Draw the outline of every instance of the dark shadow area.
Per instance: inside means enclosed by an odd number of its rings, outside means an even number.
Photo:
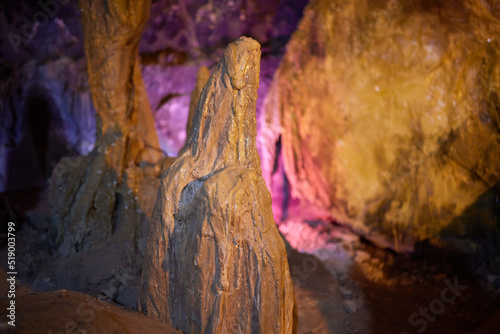
[[[50,125],[52,121],[52,116],[50,111],[48,102],[42,98],[35,98],[28,100],[26,108],[27,125],[32,138],[35,151],[43,177],[47,177],[47,155],[49,140]]]
[[[326,225],[308,222],[309,229],[301,229],[297,224],[283,229],[298,248],[305,247],[318,256],[300,253],[287,244],[288,259],[295,290],[299,333],[368,333],[373,334],[402,333],[472,333],[482,327],[486,330],[479,333],[489,333],[486,328],[494,328],[500,317],[500,281],[491,281],[499,274],[492,266],[488,271],[476,271],[475,276],[469,270],[460,270],[464,258],[457,258],[441,248],[441,253],[447,254],[430,256],[403,254],[381,248],[361,237],[355,239],[339,226],[332,224],[329,229]],[[496,265],[500,264],[497,256]]]
[[[403,321],[401,329],[411,333],[423,332],[428,333],[461,332],[472,332],[483,326],[487,327],[498,321],[498,310],[500,306],[500,297],[497,291],[500,286],[500,281],[497,277],[500,272],[500,259],[498,255],[500,248],[500,184],[497,183],[482,195],[459,216],[454,219],[441,233],[439,240],[425,240],[415,244],[415,253],[406,259],[403,255],[396,255],[394,264],[386,269],[386,275],[392,276],[407,272],[409,276],[419,276],[423,279],[406,287],[389,288],[382,285],[369,287],[372,296],[371,302],[378,305],[390,294],[403,297],[407,301],[396,308],[392,305],[385,309],[382,305],[382,312],[376,315],[376,319],[384,319],[385,315],[396,311]],[[443,290],[449,287],[446,281],[455,286],[455,277],[459,285],[466,287],[452,304],[442,303],[445,307],[443,312],[432,313],[431,307],[438,311]],[[373,332],[384,333],[384,327],[375,326]],[[413,319],[408,318],[414,314]]]
[[[59,111],[54,103],[44,90],[34,87],[29,95],[30,97],[26,100],[18,131],[21,138],[17,146],[9,148],[8,159],[8,168],[5,182],[7,191],[17,191],[25,189],[40,188],[45,187],[54,167],[59,160],[68,154],[67,144],[63,138],[58,135],[58,130],[63,129],[64,125],[59,116]]]
[[[15,222],[17,229],[21,227],[23,222],[26,220],[28,212],[36,207],[40,207],[40,214],[48,214],[48,200],[46,190],[42,189],[36,189],[31,189],[18,191],[14,191],[0,194],[0,235],[6,235],[7,231],[7,222]],[[4,247],[6,243],[4,243],[2,238],[0,242],[0,248]]]
[[[461,235],[464,239],[476,244],[478,248],[475,253],[476,258],[473,264],[480,264],[489,258],[500,254],[500,183],[497,183],[482,195],[459,216],[452,221],[448,226],[441,231],[441,237],[445,239],[448,238],[454,238],[457,234]]]
[[[373,280],[365,274],[372,270],[373,263],[360,263],[352,266],[349,274],[363,291],[364,301],[372,317],[370,332],[375,334],[396,333],[472,333],[486,322],[500,307],[500,297],[493,286],[489,286],[469,273],[457,269],[461,263],[459,258],[447,257],[448,265],[440,258],[394,254],[370,245],[364,244],[363,248],[381,263],[384,263],[383,278],[379,280]]]
[[[431,260],[435,265],[451,274],[476,279],[484,280],[488,272],[500,273],[500,264],[498,260],[498,254],[500,254],[500,183],[497,184],[484,193],[459,216],[454,219],[442,230],[438,239],[432,240],[426,239],[415,243],[415,250],[411,257],[416,259]]]
[[[0,233],[6,234],[7,222],[11,221],[16,222],[16,230],[20,229],[30,211],[35,210],[37,215],[49,215],[48,193],[47,189],[48,181],[54,167],[60,159],[68,154],[66,142],[58,134],[58,130],[63,129],[63,123],[59,116],[59,112],[55,104],[44,89],[37,87],[33,87],[28,94],[30,96],[26,101],[17,126],[11,130],[18,133],[13,135],[13,139],[18,137],[17,145],[15,140],[6,148],[7,170],[3,171],[6,175],[0,175],[3,187],[6,191],[0,195]]]

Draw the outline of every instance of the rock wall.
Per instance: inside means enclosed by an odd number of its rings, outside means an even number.
[[[144,259],[138,307],[148,315],[160,319],[185,332],[236,333],[291,333],[292,327],[293,293],[284,243],[275,225],[271,208],[271,198],[261,174],[260,160],[256,147],[256,120],[255,111],[259,78],[260,45],[250,38],[241,38],[228,46],[220,62],[202,92],[193,120],[192,131],[185,148],[163,176],[151,224],[148,243]]]
[[[147,25],[140,46],[141,53],[145,53],[162,58],[167,54],[169,49],[177,51],[177,55],[187,53],[188,57],[203,54],[209,55],[217,49],[218,59],[222,54],[223,50],[227,44],[242,35],[250,35],[267,48],[279,49],[283,47],[294,30],[308,0],[281,0],[277,1],[255,0],[238,0],[230,1],[216,0],[212,1],[200,0],[159,0],[153,2],[151,19]]]
[[[78,6],[71,3],[51,8],[57,12],[57,18],[36,27],[31,26],[33,16],[41,10],[38,4],[17,1],[15,2],[1,2],[0,7],[0,30],[3,32],[0,37],[0,71],[2,79],[0,85],[0,192],[19,190],[46,186],[54,165],[65,155],[77,155],[86,154],[94,147],[95,133],[95,114],[89,90],[82,44],[78,43],[82,34]]]
[[[306,9],[298,30],[293,34],[266,101],[266,123],[262,145],[266,148],[263,163],[268,171],[275,161],[274,144],[281,139],[285,171],[290,184],[293,197],[316,204],[319,208],[328,209],[336,220],[350,224],[361,231],[378,231],[388,236],[394,246],[439,235],[445,227],[500,180],[500,75],[499,50],[500,22],[498,1],[368,1],[364,0],[346,1],[313,0]],[[453,235],[466,235],[466,225],[484,224],[498,233],[500,229],[494,221],[481,222],[460,220],[461,224],[454,225]],[[495,210],[491,203],[487,210]]]

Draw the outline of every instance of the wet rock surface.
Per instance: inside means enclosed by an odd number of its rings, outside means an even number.
[[[250,38],[241,38],[228,46],[220,62],[202,92],[193,120],[192,132],[184,149],[176,161],[164,172],[152,221],[143,266],[139,299],[139,309],[152,317],[161,319],[186,332],[249,332],[292,333],[293,293],[284,243],[278,232],[272,215],[270,195],[261,176],[260,161],[256,147],[256,121],[255,110],[259,77],[260,45]]]

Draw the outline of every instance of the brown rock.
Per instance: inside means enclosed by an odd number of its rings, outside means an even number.
[[[196,84],[191,94],[189,109],[188,120],[186,130],[186,138],[188,139],[190,136],[194,114],[196,110],[199,99],[200,101],[200,96],[204,87],[209,79],[210,75],[210,71],[207,67],[203,66],[198,70],[196,80]],[[187,139],[186,142],[187,145]]]
[[[500,23],[498,12],[492,9],[497,2],[447,0],[437,2],[392,0],[387,2],[314,0],[307,7],[299,27],[288,44],[286,53],[269,92],[265,118],[273,130],[276,114],[280,119],[281,126],[274,138],[281,137],[285,171],[293,196],[330,210],[335,219],[348,223],[363,231],[375,230],[389,237],[396,248],[400,243],[439,235],[446,227],[481,195],[500,181],[500,104],[498,96],[500,77]],[[450,234],[464,235],[468,224],[476,224],[477,219],[469,219],[454,226]],[[490,221],[485,224],[486,232],[495,222]]]
[[[255,145],[256,129],[255,110],[259,77],[260,45],[250,38],[241,38],[228,46],[214,73],[203,90],[194,116],[192,131],[187,144],[180,156],[164,174],[152,220],[144,262],[138,306],[146,314],[160,319],[185,332],[235,333],[291,333],[292,327],[293,293],[284,243],[273,221],[270,195],[261,176],[260,161]]]
[[[52,215],[58,226],[58,240],[61,252],[84,249],[108,241],[112,234],[127,241],[137,242],[149,216],[147,209],[141,208],[138,197],[142,195],[141,189],[146,189],[145,195],[156,193],[155,179],[161,168],[151,165],[144,168],[137,166],[141,163],[156,163],[161,156],[153,119],[141,75],[138,59],[138,45],[140,37],[149,16],[150,0],[137,1],[117,0],[112,1],[94,0],[90,1],[80,1],[85,39],[84,43],[92,98],[97,112],[97,139],[95,149],[86,157],[63,159],[53,171],[50,193]],[[145,178],[153,178],[145,182],[152,187],[141,186]]]

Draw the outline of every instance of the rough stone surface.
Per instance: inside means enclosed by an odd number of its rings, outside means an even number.
[[[498,1],[371,1],[359,0],[349,2],[314,0],[307,7],[300,25],[287,46],[286,54],[276,74],[266,102],[266,154],[262,165],[271,166],[275,160],[274,143],[281,141],[286,176],[290,183],[292,196],[330,210],[334,219],[350,224],[361,231],[375,230],[389,236],[393,247],[416,240],[440,235],[450,223],[500,180],[500,105],[498,94],[500,87],[500,62]],[[466,219],[446,230],[447,234],[462,236],[471,230],[487,230],[498,235],[500,228],[495,220]],[[478,207],[491,211],[495,209],[494,196]]]
[[[192,92],[190,101],[189,110],[188,120],[186,128],[186,138],[190,138],[190,132],[192,128],[193,117],[195,113],[202,91],[210,77],[210,71],[207,67],[203,66],[199,69],[196,80],[196,84]]]
[[[162,320],[185,332],[240,333],[258,332],[265,333],[292,333],[293,292],[284,243],[275,225],[271,208],[271,198],[261,174],[259,156],[256,149],[256,123],[255,110],[259,77],[260,45],[250,38],[241,38],[228,46],[214,73],[203,90],[194,116],[192,131],[187,144],[179,157],[163,175],[151,224],[148,243],[144,259],[139,298],[139,309],[149,315]]]
[[[60,251],[79,250],[108,241],[112,234],[136,244],[142,235],[145,222],[149,216],[140,205],[138,198],[142,194],[144,178],[154,178],[159,174],[160,168],[151,164],[158,162],[161,155],[153,121],[138,62],[138,45],[140,36],[149,16],[150,1],[133,2],[117,0],[109,2],[97,1],[81,1],[85,52],[87,56],[87,67],[92,97],[97,113],[97,139],[95,148],[87,157],[65,158],[54,169],[50,191],[52,215],[58,227],[57,241],[61,244]],[[155,193],[154,180],[149,193]],[[149,166],[139,167],[140,163],[149,163]],[[147,193],[142,198],[147,202]]]
[[[0,35],[0,74],[2,78],[0,85],[0,192],[22,190],[37,187],[45,187],[55,164],[64,156],[86,154],[93,148],[95,133],[95,112],[91,100],[83,55],[81,24],[78,7],[73,1],[57,8],[57,18],[49,20],[41,27],[30,27],[26,22],[33,22],[33,15],[40,11],[40,7],[26,1],[4,2],[0,3],[0,31],[5,32]]]

